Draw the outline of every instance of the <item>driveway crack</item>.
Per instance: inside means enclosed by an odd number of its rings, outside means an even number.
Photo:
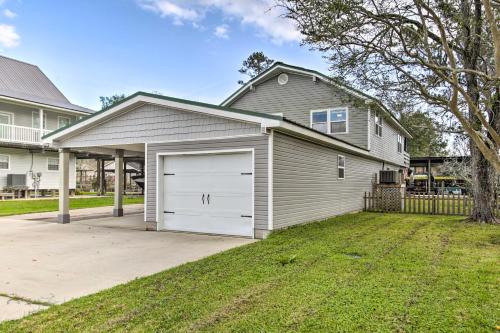
[[[32,299],[12,294],[9,294],[0,292],[0,297],[8,298],[11,301],[20,301],[29,304],[35,305],[46,306],[48,307],[54,305],[54,303],[50,303],[50,302]]]

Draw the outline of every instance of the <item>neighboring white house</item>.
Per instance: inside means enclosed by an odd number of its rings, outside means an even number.
[[[6,57],[0,55],[0,191],[9,186],[27,186],[29,190],[34,188],[33,175],[41,175],[38,189],[44,190],[59,189],[59,155],[57,150],[44,148],[41,141],[42,136],[62,127],[66,126],[87,115],[92,114],[92,110],[72,104],[67,99],[37,66]],[[70,157],[70,188],[74,190],[76,186],[75,156]]]
[[[392,175],[405,174],[409,161],[405,142],[411,136],[393,115],[377,100],[363,93],[336,82],[318,72],[276,62],[271,68],[251,80],[220,105],[214,105],[139,92],[103,111],[97,113],[70,127],[56,131],[44,137],[44,143],[61,149],[61,168],[66,176],[68,158],[71,151],[106,152],[115,156],[117,185],[123,182],[122,164],[126,156],[145,156],[145,220],[148,229],[183,231],[235,235],[262,238],[273,230],[363,209],[363,193],[370,191],[379,171],[383,170]],[[60,192],[60,223],[69,223],[68,183],[65,179]],[[119,186],[115,194],[114,216],[122,216],[122,190]]]

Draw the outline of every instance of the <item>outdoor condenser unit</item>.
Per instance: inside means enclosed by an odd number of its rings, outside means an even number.
[[[398,179],[398,171],[386,170],[380,170],[379,175],[380,183],[383,184],[395,184],[399,182]]]
[[[26,175],[24,174],[8,174],[7,177],[7,186],[26,186]]]

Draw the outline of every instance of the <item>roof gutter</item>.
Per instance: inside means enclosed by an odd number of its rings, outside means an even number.
[[[14,98],[2,95],[0,95],[0,100],[3,100],[11,102],[18,104],[25,104],[37,107],[37,108],[41,108],[54,110],[66,112],[70,112],[75,114],[86,115],[90,115],[93,113],[80,111],[54,106],[47,104],[34,102],[22,99]]]

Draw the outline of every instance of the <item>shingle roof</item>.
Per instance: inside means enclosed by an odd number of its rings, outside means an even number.
[[[0,56],[0,96],[3,96],[47,105],[81,112],[92,113],[95,111],[76,105],[72,104],[50,80],[37,66],[13,59],[2,56]]]

